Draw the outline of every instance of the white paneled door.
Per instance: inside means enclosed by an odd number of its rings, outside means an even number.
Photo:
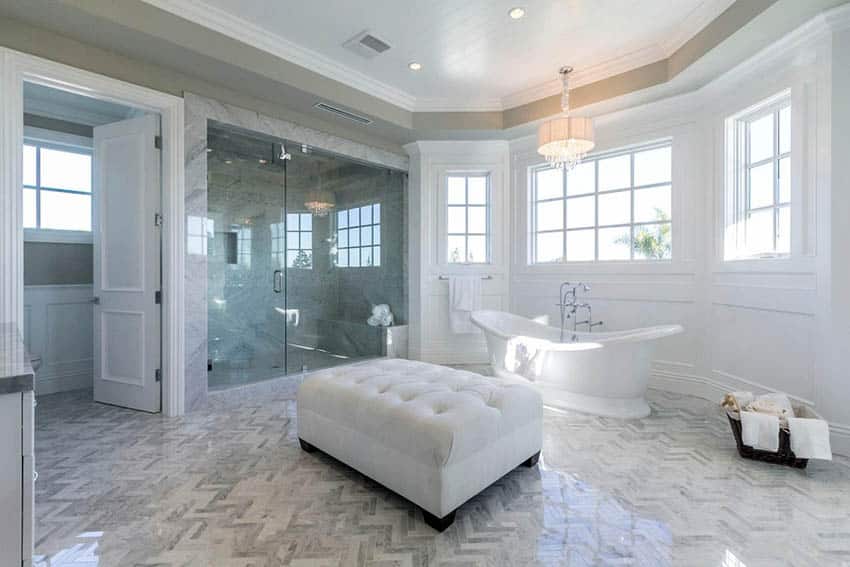
[[[159,134],[159,115],[148,115],[94,128],[94,292],[95,300],[94,323],[94,397],[95,401],[151,412],[159,412],[161,405],[160,371],[161,349],[161,314],[158,294],[161,285],[160,266],[160,232],[157,221],[161,203],[161,176],[159,151],[155,142]]]

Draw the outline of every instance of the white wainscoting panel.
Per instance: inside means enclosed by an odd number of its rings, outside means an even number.
[[[24,340],[31,354],[42,356],[42,365],[36,377],[35,390],[38,395],[91,387],[93,370],[93,326],[92,285],[47,285],[25,286],[24,292],[25,308]]]

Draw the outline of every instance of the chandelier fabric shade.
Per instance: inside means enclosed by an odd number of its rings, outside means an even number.
[[[544,157],[552,166],[571,169],[580,162],[583,157],[595,147],[593,119],[585,117],[575,117],[569,115],[569,93],[567,76],[573,69],[569,67],[563,67],[560,71],[563,83],[562,102],[562,114],[541,124],[538,130],[538,153]]]
[[[594,127],[592,119],[584,117],[561,116],[547,121],[540,126],[538,132],[538,152],[554,165],[563,165],[569,168],[573,167],[589,152],[594,148]]]

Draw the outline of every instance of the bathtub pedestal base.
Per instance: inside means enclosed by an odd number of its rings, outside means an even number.
[[[643,397],[631,398],[610,398],[584,395],[570,392],[540,384],[538,387],[542,393],[544,405],[606,417],[611,417],[625,419],[637,419],[649,416],[651,412],[649,405]]]

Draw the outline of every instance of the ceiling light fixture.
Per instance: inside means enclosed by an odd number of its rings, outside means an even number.
[[[306,199],[304,205],[313,215],[320,217],[326,217],[335,208],[335,196],[333,192],[323,189],[322,184],[322,175],[319,163],[316,163],[316,186],[308,190]]]
[[[510,18],[514,20],[518,20],[524,17],[526,12],[524,8],[520,7],[514,7],[509,10],[508,14]]]
[[[414,61],[408,64],[409,69],[415,71],[419,71],[422,69],[422,65],[418,62]]]
[[[573,71],[572,67],[564,66],[559,71],[562,81],[562,114],[541,124],[538,130],[538,153],[544,157],[546,161],[554,167],[560,167],[568,170],[573,168],[595,147],[593,122],[591,118],[581,117],[574,117],[569,115],[569,96],[568,75]]]

